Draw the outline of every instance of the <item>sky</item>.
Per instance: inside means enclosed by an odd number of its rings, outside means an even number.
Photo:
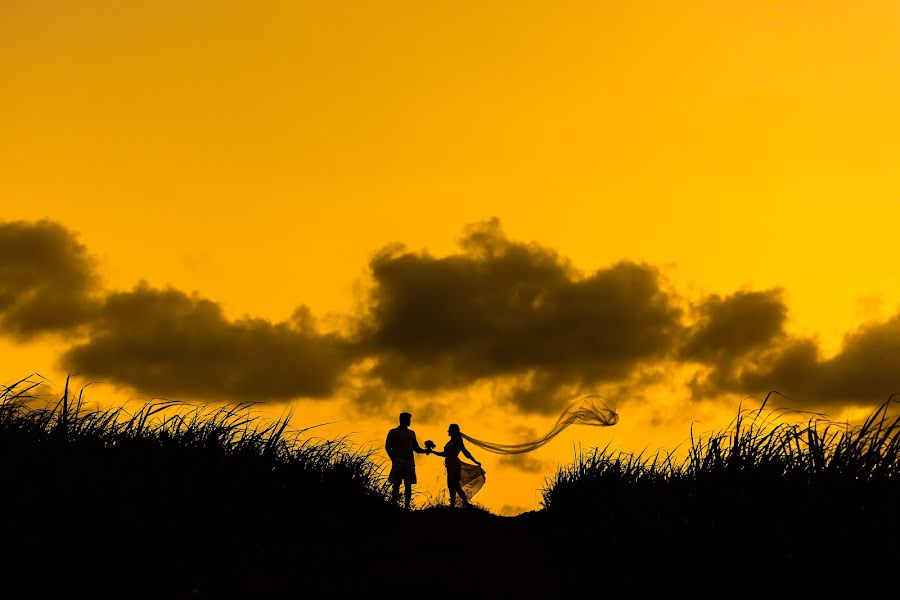
[[[97,406],[135,405],[157,396],[195,402],[252,402],[265,418],[292,411],[294,425],[377,450],[400,411],[409,410],[419,439],[444,443],[449,422],[477,439],[516,444],[548,432],[566,403],[588,393],[603,395],[621,418],[613,428],[572,427],[537,452],[511,460],[471,448],[489,475],[476,500],[494,512],[511,515],[538,508],[545,480],[582,449],[607,446],[633,452],[674,449],[694,430],[724,428],[739,409],[778,389],[777,405],[857,419],[900,389],[900,280],[895,275],[900,188],[900,6],[895,2],[392,2],[54,2],[6,0],[0,6],[0,346],[4,384],[38,371],[60,391],[69,372]],[[419,457],[418,504],[437,499],[443,487],[440,458]]]

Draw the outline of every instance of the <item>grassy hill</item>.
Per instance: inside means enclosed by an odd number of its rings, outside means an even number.
[[[3,517],[0,593],[5,597],[237,598],[413,594],[425,596],[527,597],[621,593],[634,597],[689,591],[695,595],[809,594],[849,580],[858,592],[893,584],[900,519],[900,426],[886,403],[858,428],[811,419],[805,423],[789,422],[763,407],[740,414],[729,430],[694,441],[684,461],[659,456],[637,457],[600,448],[587,452],[549,478],[541,510],[506,518],[483,511],[435,507],[407,512],[392,505],[382,471],[370,455],[340,440],[311,442],[282,422],[266,423],[247,417],[243,406],[213,409],[164,403],[150,404],[133,416],[119,410],[85,411],[79,395],[69,394],[47,408],[35,408],[27,379],[0,393],[0,513]]]

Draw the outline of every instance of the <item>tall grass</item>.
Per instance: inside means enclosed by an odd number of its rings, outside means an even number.
[[[586,518],[611,530],[666,531],[682,537],[707,537],[738,531],[748,534],[800,527],[824,529],[835,535],[848,535],[865,528],[896,531],[900,518],[900,417],[889,414],[898,401],[891,397],[858,426],[835,422],[809,412],[805,421],[796,422],[797,412],[766,409],[769,394],[758,409],[739,410],[735,419],[724,429],[697,438],[691,432],[690,447],[677,459],[675,453],[633,454],[602,448],[579,452],[572,464],[561,467],[543,489],[542,503],[547,512]]]
[[[167,401],[149,402],[132,414],[122,408],[87,410],[83,390],[72,392],[68,382],[61,398],[48,403],[37,393],[44,380],[32,376],[0,389],[0,514],[4,533],[0,541],[1,589],[26,597],[59,597],[71,595],[73,589],[106,594],[117,585],[129,585],[117,597],[171,597],[217,586],[227,590],[229,578],[251,565],[282,565],[299,583],[319,576],[321,563],[338,552],[340,541],[377,516],[390,513],[389,492],[381,465],[373,459],[374,449],[355,447],[346,439],[326,440],[312,437],[310,429],[291,429],[291,415],[270,422],[252,415],[252,405],[196,406]]]
[[[0,388],[0,445],[5,446],[3,455],[35,458],[47,453],[68,457],[68,463],[77,458],[119,457],[129,462],[118,466],[131,469],[139,477],[161,473],[169,476],[186,471],[195,479],[205,479],[210,484],[217,475],[236,483],[243,477],[251,477],[258,483],[298,492],[303,502],[328,501],[344,505],[370,501],[385,502],[388,492],[381,466],[372,459],[374,449],[353,448],[347,439],[325,440],[308,435],[311,428],[289,429],[291,414],[270,422],[251,414],[252,404],[246,403],[217,407],[189,405],[175,401],[152,401],[131,415],[123,408],[87,411],[84,406],[84,389],[71,393],[68,378],[62,398],[43,408],[33,406],[38,397],[34,393],[44,381],[33,376]],[[31,478],[42,476],[40,470],[30,472]]]

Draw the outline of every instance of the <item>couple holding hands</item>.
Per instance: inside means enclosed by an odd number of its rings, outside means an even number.
[[[404,507],[408,510],[410,506],[412,485],[416,483],[414,453],[431,454],[444,457],[447,474],[447,483],[451,508],[456,505],[456,496],[459,495],[465,507],[470,507],[469,497],[464,490],[464,483],[471,479],[476,481],[475,491],[479,489],[484,477],[484,472],[481,468],[481,463],[474,458],[465,446],[462,434],[457,424],[450,424],[448,431],[450,439],[445,445],[442,452],[434,450],[435,444],[430,440],[425,440],[425,448],[420,447],[414,431],[409,428],[411,421],[411,413],[404,412],[399,415],[399,426],[389,431],[385,444],[385,449],[392,462],[392,466],[388,479],[392,487],[392,498],[395,504],[399,501],[399,491],[401,482],[405,485]],[[473,466],[462,462],[459,457],[460,452],[478,466]]]

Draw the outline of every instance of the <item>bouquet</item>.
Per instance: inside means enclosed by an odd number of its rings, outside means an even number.
[[[429,439],[424,442],[424,446],[426,450],[430,453],[436,446],[436,445],[433,441]]]

